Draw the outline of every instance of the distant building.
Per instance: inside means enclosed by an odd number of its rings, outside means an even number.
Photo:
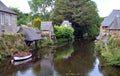
[[[55,37],[54,36],[54,29],[51,21],[47,21],[45,22],[41,22],[41,29],[42,35],[47,35],[51,38]]]
[[[120,34],[120,17],[118,16],[116,16],[113,21],[110,25],[111,26],[107,26],[109,27],[107,28],[112,36],[114,37],[118,35],[119,32]]]
[[[0,1],[0,36],[4,33],[8,33],[8,34],[12,33],[16,33],[17,31],[17,14],[11,10]]]
[[[24,37],[26,42],[26,44],[30,46],[35,40],[37,44],[37,40],[38,42],[41,38],[41,35],[39,29],[36,28],[36,29],[25,26],[21,26],[19,30],[18,29],[18,33],[23,32],[24,33]]]
[[[120,10],[113,10],[108,17],[105,18],[101,24],[100,29],[100,35],[101,37],[105,35],[109,32],[111,33],[109,34],[113,34],[112,35],[116,33],[120,32]]]
[[[62,26],[66,26],[66,27],[70,26],[71,28],[71,24],[68,20],[64,20],[61,25]]]

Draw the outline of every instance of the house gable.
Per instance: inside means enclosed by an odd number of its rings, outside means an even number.
[[[47,21],[45,22],[41,22],[41,27],[42,35],[44,33],[48,33],[50,38],[54,35],[54,29],[51,21]]]
[[[120,10],[113,10],[108,17],[105,18],[101,24],[101,26],[109,26],[113,21],[116,16],[116,15],[120,17]]]
[[[62,26],[71,26],[71,24],[68,20],[64,20],[61,25]]]
[[[108,28],[110,30],[120,30],[120,17],[118,16],[116,16],[113,21]]]
[[[0,1],[0,11],[3,12],[9,13],[11,14],[18,15],[13,11],[11,10]]]
[[[53,27],[52,22],[46,21],[48,22],[41,22],[41,30],[52,31],[53,31]]]

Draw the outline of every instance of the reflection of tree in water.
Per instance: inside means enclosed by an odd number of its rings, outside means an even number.
[[[39,63],[41,63],[39,62],[37,63],[35,63],[33,67],[32,65],[32,69],[35,75],[35,76],[39,76],[40,74],[41,67]]]
[[[99,69],[103,72],[101,73],[104,73],[104,76],[120,76],[120,67],[111,67],[107,66],[106,67],[102,67]]]
[[[54,64],[56,71],[60,74],[62,74],[62,76],[66,76],[67,74],[69,76],[69,74],[71,75],[75,75],[84,76],[93,68],[93,64],[95,60],[95,57],[93,55],[93,51],[94,51],[91,43],[87,42],[85,42],[79,41],[81,42],[76,42],[73,44],[74,50],[74,52],[70,55],[72,56],[67,59],[58,59],[54,60]],[[67,49],[71,48],[69,47],[63,46],[65,47],[61,47],[61,49],[57,49],[56,51],[58,51],[64,49],[66,49],[63,51],[67,51]]]
[[[66,58],[70,57],[73,52],[74,52],[73,47],[72,45],[66,45],[66,46],[55,49],[57,50],[54,56],[54,60],[59,59]]]

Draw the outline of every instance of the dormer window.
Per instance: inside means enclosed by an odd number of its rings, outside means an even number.
[[[5,20],[5,16],[4,13],[0,13],[0,24],[3,25],[4,25],[4,21],[5,21],[4,18]]]

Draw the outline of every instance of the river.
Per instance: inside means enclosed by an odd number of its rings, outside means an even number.
[[[42,49],[34,50],[33,55],[33,57],[24,61],[14,62],[12,64],[11,59],[12,58],[5,59],[0,62],[0,76],[120,76],[120,67],[99,67],[100,62],[98,58],[95,56],[94,51],[94,44],[93,42],[85,41],[75,41],[75,42],[68,44],[65,45],[57,48],[51,47],[53,48],[46,48]]]

